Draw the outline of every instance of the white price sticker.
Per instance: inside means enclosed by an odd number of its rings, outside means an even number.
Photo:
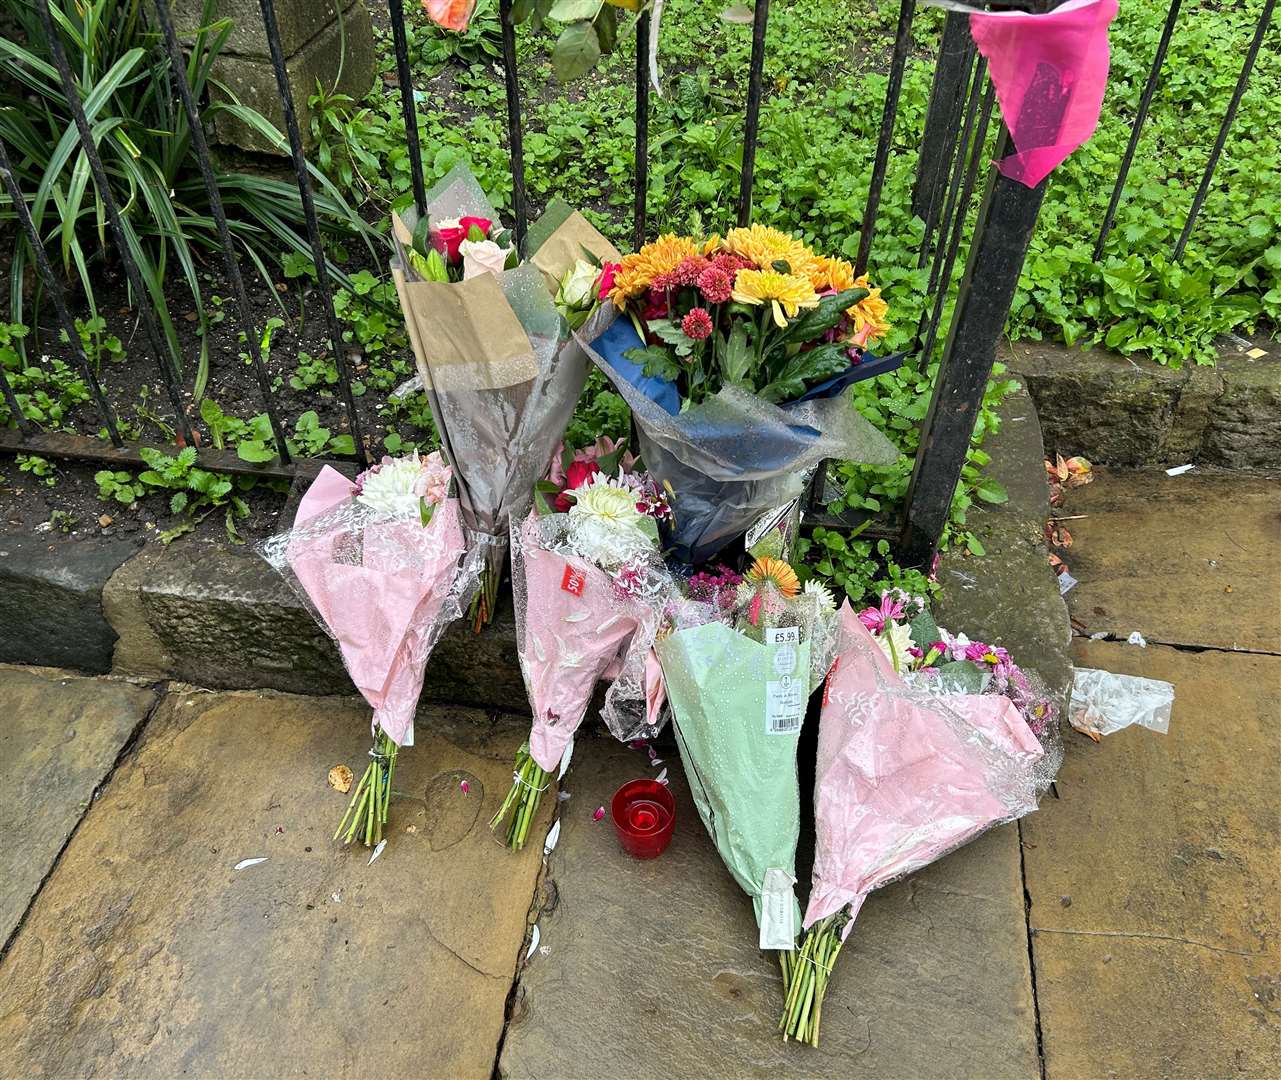
[[[765,713],[765,731],[771,735],[794,735],[800,731],[805,710],[808,686],[800,671],[800,631],[798,627],[765,628],[764,643],[771,647],[771,673],[776,678],[766,683]]]

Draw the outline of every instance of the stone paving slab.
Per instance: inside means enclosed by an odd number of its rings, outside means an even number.
[[[537,848],[513,856],[493,841],[485,822],[510,781],[511,760],[524,731],[442,709],[398,763],[390,845],[372,866],[364,848],[344,849],[330,840],[346,799],[325,785],[328,768],[341,762],[363,769],[369,711],[348,699],[317,699],[265,693],[196,693],[171,696],[158,708],[133,756],[121,766],[68,847],[0,968],[0,1046],[7,1048],[0,1074],[20,1061],[23,1076],[250,1077],[269,1075],[489,1078],[541,861]],[[236,862],[264,855],[269,861],[235,872]]]
[[[1275,561],[1281,536],[1281,483],[1273,479],[1199,470],[1171,478],[1161,470],[1119,471],[1101,470],[1093,483],[1068,492],[1060,515],[1087,515],[1066,523],[1075,541],[1065,557],[1079,584],[1067,594],[1069,611],[1092,632],[1109,631],[1123,639],[1136,629],[1149,641],[1281,653],[1281,578]]]
[[[1039,1072],[1016,830],[1000,829],[958,853],[869,899],[839,959],[824,1010],[820,1049],[783,1043],[775,1030],[783,1000],[776,960],[759,951],[751,904],[726,871],[697,817],[676,755],[665,759],[677,803],[677,831],[667,852],[655,861],[637,862],[621,853],[609,819],[594,823],[591,813],[624,781],[649,772],[643,755],[604,741],[582,744],[563,787],[571,793],[544,891],[551,900],[539,919],[542,948],[525,967],[499,1067],[504,1078],[580,1078],[828,1077],[862,1075],[881,1078],[1036,1077]]]
[[[0,938],[0,948],[8,940],[98,787],[154,701],[153,692],[123,682],[75,677],[54,670],[0,667],[0,810]]]
[[[1275,789],[1281,770],[1281,657],[1134,647],[1118,643],[1077,641],[1077,664],[1172,681],[1177,694],[1168,736],[1134,728],[1106,737],[1097,746],[1074,736],[1057,785],[1061,798],[1022,824],[1038,993],[1048,1080],[1113,1077],[1139,1078],[1276,1077],[1281,1070],[1281,815]]]

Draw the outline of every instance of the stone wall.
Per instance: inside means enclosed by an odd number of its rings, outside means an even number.
[[[1215,367],[1164,368],[1146,359],[1131,360],[1103,350],[1080,350],[1042,343],[1020,342],[1005,346],[1000,359],[1024,379],[1038,411],[1047,453],[1080,454],[1095,463],[1130,467],[1192,463],[1226,468],[1260,470],[1281,468],[1281,350],[1265,339],[1249,344],[1265,350],[1265,355],[1253,359],[1234,342],[1224,348]]]
[[[365,0],[356,0],[341,8],[341,0],[276,0],[274,7],[294,103],[303,137],[310,146],[310,116],[307,98],[315,92],[318,79],[322,87],[360,99],[369,91],[374,79],[373,29]],[[209,88],[212,102],[228,101],[230,96],[259,112],[283,132],[284,116],[258,0],[213,0],[215,17],[232,19],[232,31],[213,69],[213,79],[222,86]],[[288,153],[287,143],[282,150],[248,125],[224,112],[213,116],[213,140],[219,144],[253,152]],[[182,39],[188,43],[201,23],[205,0],[171,0],[175,24]]]

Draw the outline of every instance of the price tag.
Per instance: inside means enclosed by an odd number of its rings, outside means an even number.
[[[765,733],[772,735],[793,735],[799,733],[804,715],[808,688],[806,673],[801,670],[800,631],[798,627],[766,628],[764,635],[765,644],[771,646],[771,673],[777,678],[766,682],[765,713]]]
[[[584,572],[567,564],[562,579],[561,588],[566,591],[578,597],[582,597],[584,592],[586,579]]]

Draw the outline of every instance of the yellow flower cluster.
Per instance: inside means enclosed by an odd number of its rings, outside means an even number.
[[[854,328],[850,339],[861,346],[884,335],[890,328],[887,303],[881,297],[881,289],[871,287],[866,275],[855,276],[853,267],[847,260],[818,255],[799,239],[777,229],[759,224],[729,230],[723,239],[716,234],[701,242],[691,237],[666,234],[623,258],[615,276],[610,297],[620,310],[691,258],[719,262],[722,256],[732,257],[730,274],[733,301],[750,305],[771,304],[775,324],[782,328],[803,309],[817,307],[822,293],[857,288],[869,288],[869,295],[846,311]]]

